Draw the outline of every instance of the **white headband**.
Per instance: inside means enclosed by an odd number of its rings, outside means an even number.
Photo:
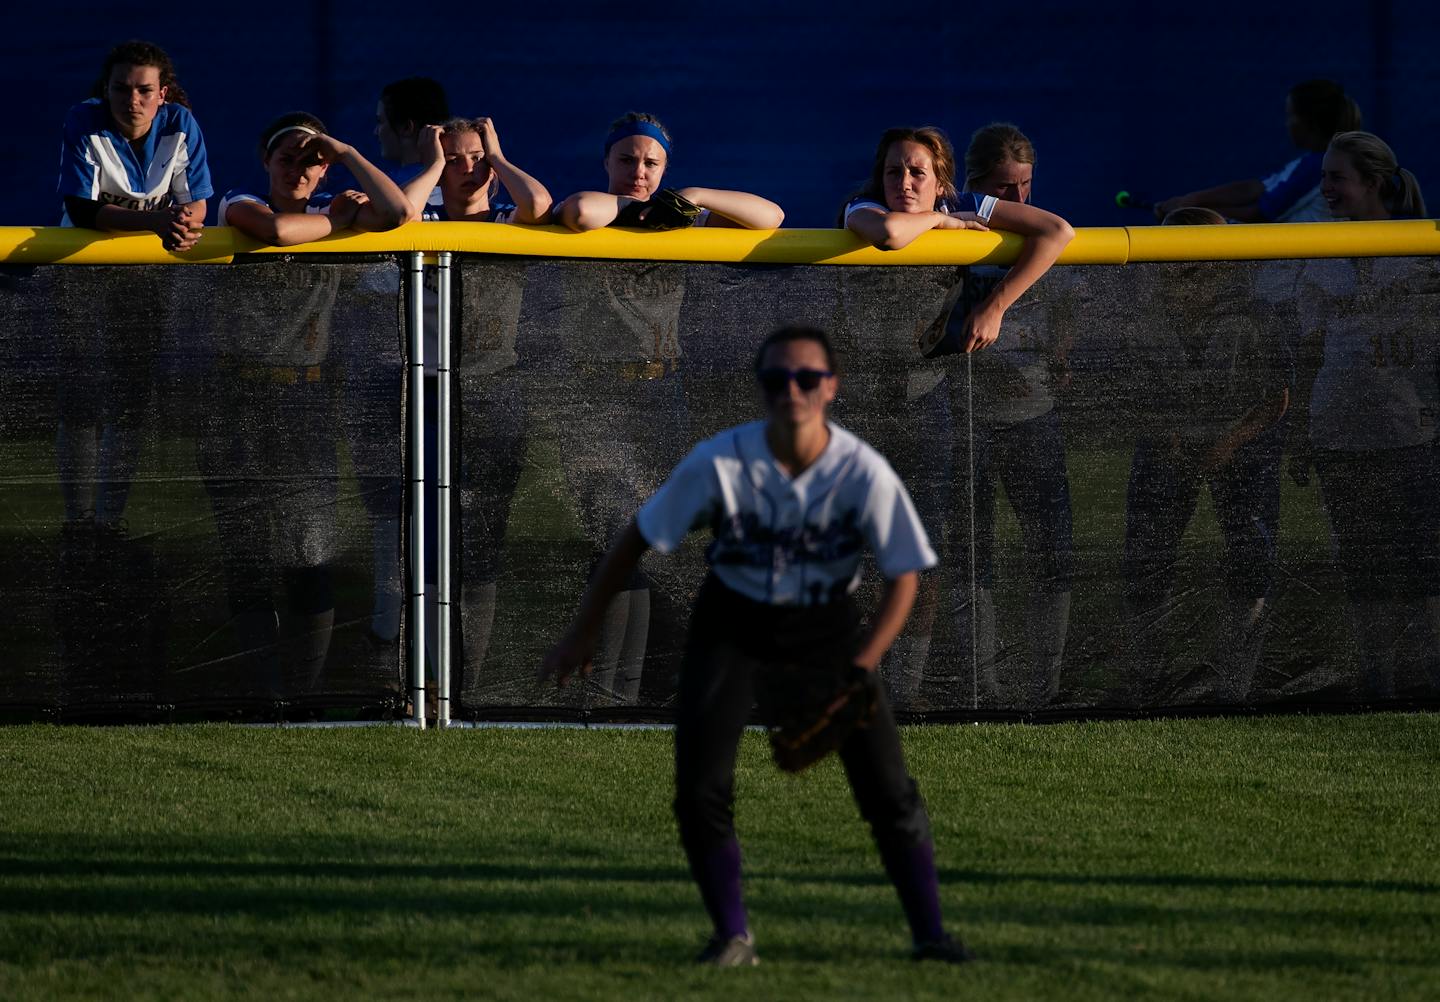
[[[264,148],[267,153],[272,149],[278,139],[286,133],[297,131],[313,136],[318,136],[319,132],[313,128],[305,125],[296,124],[283,127],[271,134],[267,140]]]

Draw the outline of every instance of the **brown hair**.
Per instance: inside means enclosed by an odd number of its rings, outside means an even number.
[[[436,80],[426,77],[409,77],[386,84],[380,94],[380,99],[388,125],[397,132],[408,123],[413,125],[417,133],[422,126],[438,124],[449,118],[451,114],[444,87]]]
[[[480,134],[481,130],[478,119],[461,117],[452,117],[441,124],[442,136],[451,137],[466,134]],[[487,159],[486,164],[491,173],[491,178],[486,188],[487,197],[494,197],[498,191],[500,186],[499,177]]]
[[[1026,135],[1016,126],[1010,123],[996,122],[980,128],[973,133],[965,155],[966,187],[983,179],[1003,163],[1010,162],[1032,165],[1036,163],[1035,147]]]
[[[267,160],[279,137],[277,133],[293,127],[307,128],[323,134],[328,131],[322,121],[308,112],[298,111],[281,115],[267,125],[258,137],[257,148],[261,161]]]
[[[771,347],[780,344],[801,341],[808,341],[819,345],[826,358],[826,363],[832,374],[839,374],[838,357],[831,341],[827,334],[819,328],[801,324],[791,324],[774,330],[763,339],[757,349],[754,360],[754,371],[758,374],[762,367],[766,354]]]
[[[1291,109],[1307,131],[1312,142],[1318,149],[1337,133],[1361,130],[1363,120],[1359,106],[1344,90],[1339,83],[1326,79],[1315,79],[1296,84],[1288,93]]]
[[[1361,179],[1377,183],[1382,203],[1391,215],[1422,217],[1426,216],[1426,207],[1418,181],[1410,171],[1399,167],[1397,158],[1393,151],[1383,140],[1371,133],[1360,131],[1349,131],[1334,135],[1327,150],[1347,154]]]
[[[131,40],[115,45],[107,55],[98,79],[92,90],[92,96],[106,101],[111,73],[118,66],[153,66],[158,70],[160,86],[166,89],[166,102],[190,108],[188,96],[176,78],[174,65],[167,53],[157,45],[139,40]]]
[[[955,178],[955,157],[952,144],[943,130],[935,126],[899,127],[888,129],[883,133],[877,147],[870,179],[855,195],[873,198],[884,203],[884,176],[886,159],[892,146],[900,142],[913,142],[927,149],[932,158],[937,182],[937,199],[953,197],[956,193]]]

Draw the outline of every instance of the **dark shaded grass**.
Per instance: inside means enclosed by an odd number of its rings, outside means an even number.
[[[654,998],[1081,997],[1431,997],[1440,981],[1440,865],[1434,830],[1440,716],[1376,716],[909,729],[906,746],[933,813],[949,919],[983,956],[966,970],[912,965],[902,919],[833,761],[797,780],[773,771],[758,736],[745,740],[737,810],[746,852],[749,903],[764,962],[757,971],[709,972],[689,966],[706,928],[669,820],[669,734],[658,731],[499,730],[439,733],[391,729],[327,731],[210,727],[141,729],[15,728],[0,730],[0,783],[7,814],[0,840],[0,998]]]

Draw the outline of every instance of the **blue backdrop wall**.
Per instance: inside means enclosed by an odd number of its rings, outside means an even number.
[[[1146,217],[1113,206],[1118,187],[1165,196],[1218,181],[1267,174],[1290,158],[1282,105],[1289,84],[1318,75],[1340,79],[1362,104],[1368,126],[1388,140],[1440,205],[1440,68],[1435,57],[1440,5],[1414,0],[1271,5],[1224,0],[1161,12],[1145,4],[965,6],[916,0],[897,6],[841,2],[680,4],[619,13],[593,5],[544,4],[523,12],[479,5],[439,8],[318,0],[308,4],[167,8],[81,2],[9,11],[0,53],[13,130],[0,169],[0,224],[58,222],[54,187],[61,123],[68,107],[87,96],[107,47],[128,37],[148,38],[171,52],[209,144],[218,189],[253,178],[255,133],[276,113],[301,108],[320,114],[335,134],[374,156],[373,118],[377,91],[387,80],[422,73],[446,84],[456,113],[492,115],[510,157],[546,182],[557,196],[601,183],[599,146],[609,119],[628,109],[652,110],[677,137],[670,181],[754,190],[784,205],[790,226],[829,226],[848,192],[866,175],[877,135],[887,125],[932,123],[944,126],[962,147],[972,129],[996,119],[1014,120],[1040,149],[1035,200],[1084,226],[1134,223]]]

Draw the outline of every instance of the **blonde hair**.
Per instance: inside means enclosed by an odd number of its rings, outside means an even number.
[[[480,133],[479,120],[465,117],[452,117],[440,124],[443,136],[449,136],[467,133]]]
[[[1226,225],[1227,221],[1224,216],[1211,208],[1198,206],[1182,206],[1171,211],[1164,218],[1161,225]]]
[[[1360,131],[1338,133],[1330,141],[1328,150],[1346,154],[1362,180],[1377,183],[1382,204],[1391,215],[1422,217],[1426,216],[1426,207],[1418,181],[1410,171],[1399,167],[1397,157],[1391,148],[1375,134]]]
[[[965,154],[966,187],[985,178],[1003,163],[1010,162],[1034,166],[1036,162],[1036,153],[1032,142],[1018,127],[1010,123],[995,122],[974,131]]]

